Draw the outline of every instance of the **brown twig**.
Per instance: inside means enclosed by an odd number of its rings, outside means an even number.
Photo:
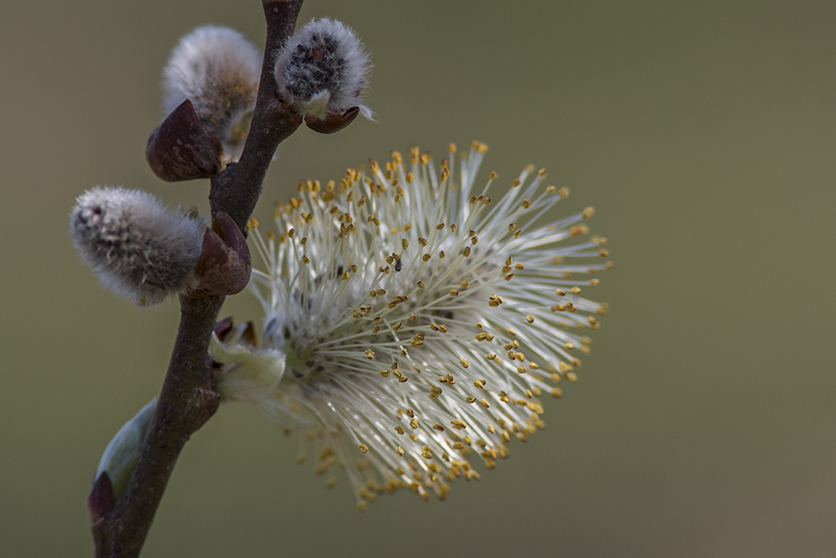
[[[92,530],[98,558],[135,557],[139,555],[180,452],[192,434],[202,427],[218,408],[220,396],[213,391],[213,376],[206,363],[209,340],[225,296],[190,297],[183,295],[181,299],[181,319],[171,359],[152,424],[126,493],[110,513],[94,522]],[[273,54],[292,35],[303,0],[262,0],[267,26],[267,38],[256,107],[245,147],[239,163],[229,165],[226,170],[212,179],[209,197],[213,216],[220,210],[229,214],[243,231],[261,192],[263,180],[277,146],[300,126],[302,119],[287,108],[278,97],[276,84],[272,76]]]
[[[225,171],[213,178],[210,199],[213,217],[219,209],[229,214],[246,234],[246,225],[259,197],[263,180],[278,145],[301,125],[302,117],[289,109],[279,98],[277,85],[273,76],[273,53],[282,46],[292,34],[302,0],[263,0],[264,15],[267,21],[267,34],[264,60],[259,85],[256,108],[244,150],[238,163],[229,165]]]

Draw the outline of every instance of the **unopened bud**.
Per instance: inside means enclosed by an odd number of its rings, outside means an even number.
[[[163,108],[166,113],[171,112],[186,99],[190,99],[199,120],[223,143],[225,161],[235,161],[240,157],[248,132],[256,100],[262,57],[258,50],[238,32],[230,28],[211,26],[204,26],[196,29],[182,38],[180,42],[173,50],[163,74],[164,103]]]
[[[140,306],[154,305],[183,289],[200,256],[202,220],[168,210],[152,195],[142,191],[110,187],[97,187],[79,196],[70,217],[70,230],[74,244],[80,256],[92,269],[104,287]]]
[[[226,318],[217,322],[216,323],[213,329],[213,332],[218,338],[221,342],[225,341],[227,335],[231,333],[233,329],[233,320],[232,315]]]
[[[340,22],[326,18],[309,22],[297,34],[290,38],[277,57],[273,72],[278,85],[287,102],[301,112],[311,126],[310,118],[327,121],[335,115],[343,121],[342,128],[357,116],[349,111],[356,107],[367,119],[372,117],[371,110],[361,103],[360,96],[368,81],[367,76],[370,66],[369,57],[352,29]],[[315,122],[313,129],[322,131]],[[331,125],[320,128],[335,128]]]
[[[304,118],[307,126],[314,131],[324,134],[329,134],[337,132],[348,126],[356,117],[360,111],[359,107],[352,107],[342,114],[327,114],[322,120],[311,115]]]
[[[218,213],[211,229],[207,228],[204,234],[200,257],[194,269],[194,276],[200,289],[210,294],[223,295],[237,294],[247,286],[252,269],[250,252],[243,234],[230,216],[223,212]]]
[[[257,340],[253,322],[249,321],[236,327],[231,316],[217,322],[212,331],[221,343],[239,343],[251,349],[255,348],[257,344]]]
[[[120,429],[108,445],[103,454],[96,473],[94,485],[88,500],[92,521],[97,519],[94,514],[100,517],[106,514],[112,506],[120,500],[127,490],[134,469],[149,431],[156,408],[157,403],[155,398],[141,410]]]
[[[210,177],[220,172],[222,168],[221,160],[223,149],[220,140],[199,121],[190,100],[186,99],[168,115],[164,121],[149,137],[146,149],[146,158],[152,170],[159,179],[171,182]]]
[[[90,516],[91,522],[95,523],[107,515],[112,510],[116,503],[112,483],[107,472],[103,471],[98,475],[93,484],[87,503]]]

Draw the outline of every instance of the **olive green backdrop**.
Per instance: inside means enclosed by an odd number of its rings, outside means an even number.
[[[831,556],[836,554],[836,379],[834,375],[836,135],[836,2],[512,2],[308,0],[300,20],[329,15],[354,25],[372,53],[375,65],[368,99],[379,123],[360,122],[332,137],[301,130],[281,147],[256,216],[268,222],[273,201],[287,199],[299,178],[337,179],[345,167],[414,143],[434,152],[478,138],[492,146],[485,165],[509,180],[529,161],[549,168],[552,183],[573,189],[560,214],[594,204],[593,232],[607,236],[616,265],[593,294],[612,304],[575,384],[560,401],[546,400],[546,429],[525,444],[512,442],[511,455],[477,483],[454,482],[448,501],[424,503],[408,492],[384,497],[360,514],[345,477],[332,492],[309,464],[296,466],[298,445],[251,407],[225,407],[192,439],[180,459],[146,545],[146,556],[556,556]],[[228,24],[263,45],[262,11],[257,0],[182,2],[80,0],[72,2],[4,2],[0,19],[0,133],[2,170],[0,308],[0,556],[92,556],[85,500],[102,450],[119,426],[159,392],[178,319],[176,304],[142,312],[104,292],[77,258],[66,231],[74,196],[99,183],[144,188],[169,202],[206,207],[207,182],[167,185],[154,178],[143,160],[146,136],[159,123],[159,73],[178,38],[201,23]],[[225,313],[257,320],[257,307],[246,293],[228,301]]]

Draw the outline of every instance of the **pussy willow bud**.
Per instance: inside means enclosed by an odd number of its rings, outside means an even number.
[[[168,296],[182,290],[200,256],[203,222],[197,218],[168,210],[152,195],[141,191],[110,187],[97,187],[79,196],[70,217],[70,230],[73,242],[81,257],[92,269],[104,287],[140,306],[149,306],[161,302]]]
[[[307,126],[314,131],[324,134],[329,134],[337,132],[348,126],[356,117],[360,113],[360,108],[355,106],[340,114],[327,114],[322,119],[309,115],[304,118]]]
[[[293,106],[309,119],[326,119],[335,115],[344,119],[347,112],[355,106],[367,119],[372,117],[372,111],[361,103],[360,96],[368,81],[369,57],[353,30],[339,21],[329,19],[311,20],[291,38],[279,53],[274,68],[274,73],[278,86],[286,101]],[[345,124],[355,117],[355,112]]]
[[[113,508],[116,503],[112,483],[107,472],[103,470],[96,478],[89,494],[87,503],[90,516],[91,522],[95,523],[107,515]]]
[[[190,99],[199,120],[222,142],[226,161],[234,161],[239,158],[247,135],[256,100],[262,57],[259,51],[237,31],[226,27],[204,26],[196,29],[182,38],[180,42],[173,50],[163,74],[164,110],[168,114],[186,99]]]
[[[159,179],[171,182],[201,178],[208,178],[220,172],[222,168],[221,160],[223,152],[222,145],[218,138],[199,121],[190,100],[187,99],[172,111],[160,126],[150,135],[146,148],[146,158],[152,170]]]
[[[253,322],[249,321],[236,327],[234,324],[233,318],[230,316],[217,322],[213,329],[213,332],[220,342],[225,342],[234,338],[239,342],[251,348],[256,348],[257,340]]]
[[[233,219],[223,211],[218,213],[211,229],[207,228],[203,237],[200,257],[194,269],[194,277],[199,288],[207,293],[219,295],[228,295],[240,293],[248,284],[252,269],[250,252],[245,238]]]
[[[88,507],[91,502],[95,505],[90,507],[91,517],[95,522],[94,514],[103,516],[104,506],[110,496],[106,481],[102,482],[102,474],[106,473],[108,482],[112,487],[112,501],[115,505],[126,492],[133,471],[140,454],[149,430],[156,408],[156,398],[141,410],[118,431],[105,450],[100,461],[96,475],[93,490],[88,501]]]

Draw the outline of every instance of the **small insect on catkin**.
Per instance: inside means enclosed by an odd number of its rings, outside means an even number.
[[[199,120],[222,142],[227,160],[237,160],[240,156],[249,128],[249,124],[256,100],[262,57],[259,51],[237,31],[226,27],[204,26],[196,29],[182,38],[173,51],[163,73],[164,111],[169,114],[186,99],[190,99]]]
[[[323,118],[328,114],[341,114],[355,106],[367,119],[372,117],[372,111],[361,103],[360,96],[368,81],[369,57],[353,30],[341,22],[325,18],[311,21],[289,40],[276,59],[274,73],[278,86],[288,101],[305,115]]]
[[[92,269],[104,287],[140,306],[154,305],[182,289],[200,257],[202,237],[205,223],[199,219],[168,210],[152,195],[141,191],[110,187],[96,187],[79,196],[70,217],[70,230],[73,242],[81,257]]]

